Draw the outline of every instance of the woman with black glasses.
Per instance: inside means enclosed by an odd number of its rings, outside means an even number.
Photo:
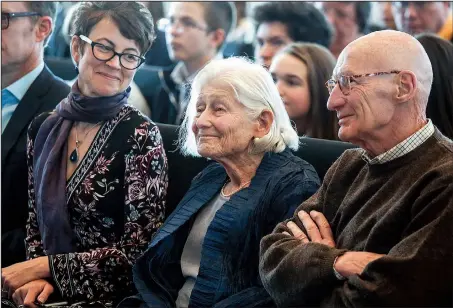
[[[8,296],[18,305],[31,306],[45,302],[52,293],[69,304],[78,303],[112,304],[133,292],[131,268],[138,256],[144,251],[154,232],[163,223],[167,183],[167,161],[158,127],[136,109],[127,104],[131,82],[137,69],[144,61],[143,55],[148,51],[154,38],[153,22],[150,12],[141,4],[134,2],[86,2],[79,5],[74,22],[71,52],[80,73],[69,95],[56,108],[55,112],[39,115],[29,127],[27,150],[29,177],[29,213],[26,243],[28,261],[15,264],[2,270],[2,295]]]

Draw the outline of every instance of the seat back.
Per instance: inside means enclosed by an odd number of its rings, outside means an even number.
[[[160,82],[158,74],[158,70],[164,69],[160,67],[147,65],[144,64],[137,70],[134,79],[135,84],[137,85],[151,108],[151,103],[155,96],[157,91],[156,89],[160,86]],[[151,113],[153,112],[151,109]]]
[[[52,72],[52,73],[66,81],[71,80],[72,80],[77,76],[77,72],[76,72],[74,63],[72,62],[71,58],[49,57],[45,57],[44,61],[45,63],[49,68]]]

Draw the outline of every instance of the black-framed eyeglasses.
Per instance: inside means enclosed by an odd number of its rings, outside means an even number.
[[[41,16],[41,14],[36,12],[16,12],[12,13],[6,12],[2,12],[1,15],[1,29],[4,30],[8,28],[10,23],[10,19],[13,18],[22,17]]]
[[[118,55],[121,66],[129,70],[133,70],[139,67],[145,61],[145,57],[129,53],[119,53],[115,51],[112,47],[99,43],[93,41],[87,37],[83,35],[79,35],[80,39],[91,45],[93,54],[95,58],[101,61],[106,62],[112,59]]]
[[[355,78],[369,77],[392,74],[398,74],[402,71],[394,70],[393,71],[385,72],[380,72],[367,74],[353,75],[348,76],[344,75],[339,76],[337,79],[329,79],[325,84],[330,94],[332,93],[334,89],[337,84],[339,85],[340,89],[344,95],[348,95],[350,93],[351,89],[351,81],[354,81]]]
[[[187,17],[178,19],[172,17],[170,18],[163,18],[158,21],[158,29],[162,31],[168,31],[171,27],[175,27],[176,24],[176,30],[180,33],[186,32],[191,29],[196,29],[209,32],[209,31],[208,27],[202,26],[198,24],[193,20]]]

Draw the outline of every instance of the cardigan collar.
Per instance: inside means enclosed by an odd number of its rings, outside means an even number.
[[[173,212],[168,218],[164,224],[157,232],[149,247],[154,247],[162,240],[175,232],[188,221],[206,204],[219,193],[227,179],[227,175],[225,169],[220,164],[216,163],[212,167],[208,167],[202,171],[202,175],[200,179],[195,181],[192,185],[189,190]],[[246,202],[250,196],[256,195],[257,191],[262,189],[263,183],[267,181],[270,174],[288,162],[288,159],[291,154],[289,149],[285,149],[282,153],[275,153],[269,152],[264,155],[255,175],[248,187],[243,189],[231,196],[230,200],[226,202],[224,206],[233,203],[233,204],[240,200]],[[206,172],[210,168],[214,168],[211,173]]]

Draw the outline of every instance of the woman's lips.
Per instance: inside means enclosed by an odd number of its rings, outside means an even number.
[[[99,72],[97,73],[108,79],[119,81],[120,81],[120,78],[117,77],[112,75],[101,72]]]

